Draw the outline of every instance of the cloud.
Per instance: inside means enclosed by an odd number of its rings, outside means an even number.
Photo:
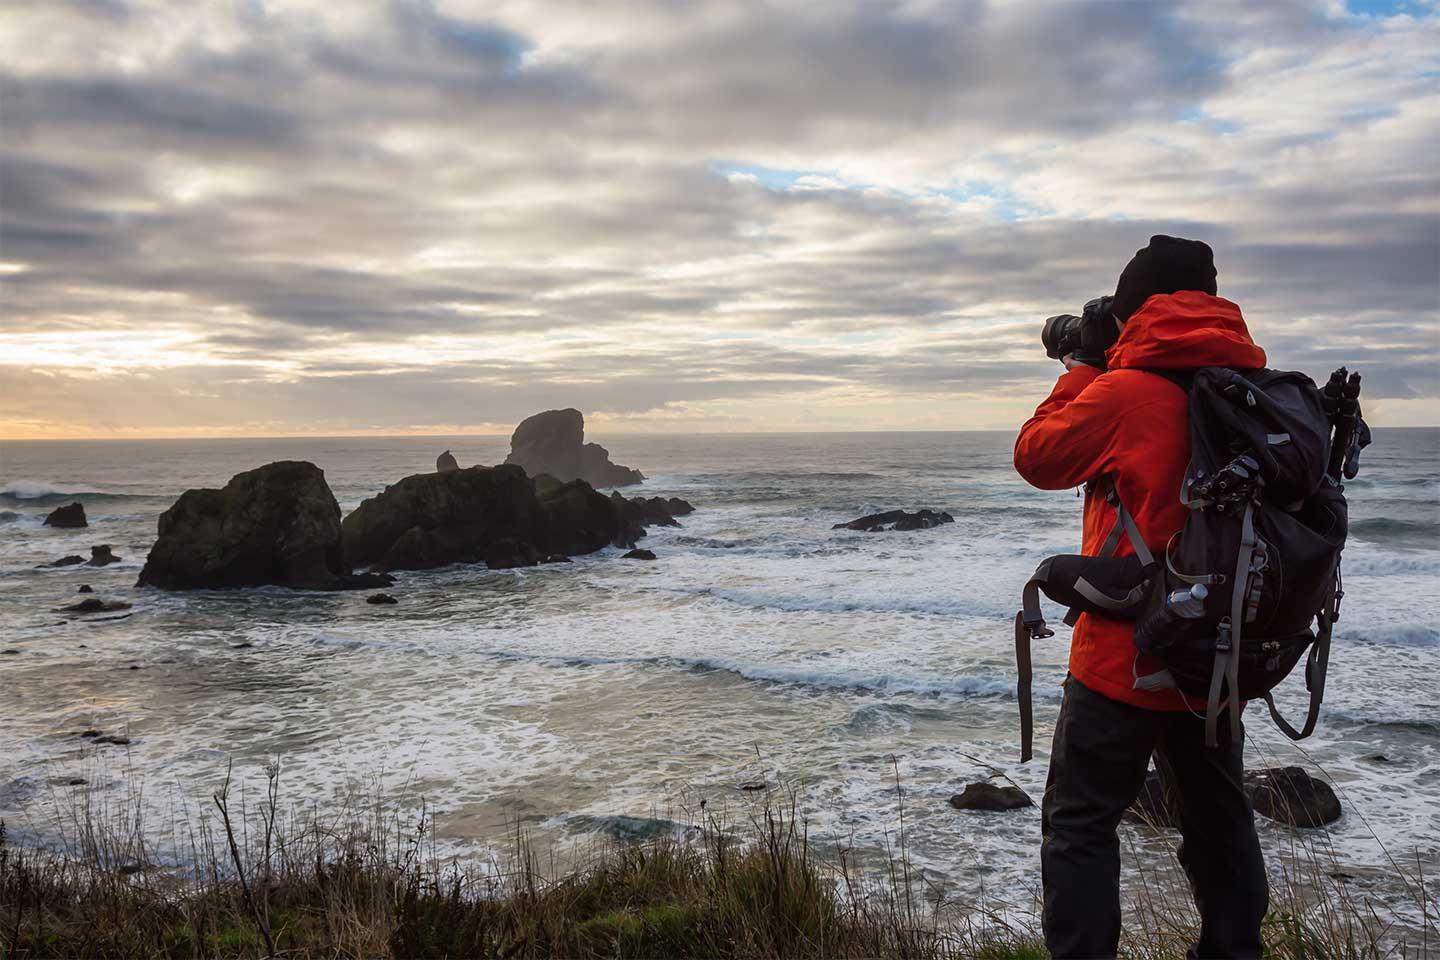
[[[1321,376],[1343,361],[1366,370],[1366,392],[1409,421],[1440,419],[1440,174],[1419,159],[1440,153],[1440,17],[1419,6],[1357,12],[1329,3],[1266,5],[930,2],[739,5],[727,2],[451,2],[183,4],[21,2],[0,39],[4,142],[0,155],[0,262],[4,262],[1,435],[401,431],[438,425],[499,430],[537,408],[570,403],[627,428],[1014,426],[1054,374],[1036,343],[1039,321],[1111,288],[1127,257],[1155,231],[1198,236],[1216,247],[1222,294],[1238,301],[1274,360]]]

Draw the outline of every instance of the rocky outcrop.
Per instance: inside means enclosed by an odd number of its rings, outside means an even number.
[[[393,596],[383,593],[377,593],[370,596],[366,599],[367,604],[374,605],[394,605],[399,602]]]
[[[99,567],[118,562],[124,558],[113,555],[111,545],[96,545],[91,547],[91,558],[86,562],[85,566]]]
[[[65,612],[86,614],[91,613],[116,611],[130,609],[132,604],[120,601],[106,601],[92,597],[78,602],[58,608],[55,612]]]
[[[1343,811],[1339,800],[1330,785],[1309,775],[1301,767],[1272,768],[1246,773],[1244,785],[1256,812],[1271,819],[1301,827],[1317,827],[1329,824],[1340,818]]]
[[[633,549],[622,555],[622,559],[649,561],[657,560],[656,554],[652,551],[642,548]]]
[[[1033,802],[1027,794],[1016,785],[998,786],[992,783],[982,781],[967,784],[962,792],[951,797],[948,803],[957,810],[975,810],[1004,811],[1034,806]]]
[[[59,528],[85,528],[88,524],[86,516],[82,503],[75,502],[68,505],[60,507],[51,512],[44,520],[44,525]]]
[[[223,489],[193,489],[186,492],[159,519],[157,540],[140,575],[138,585],[174,590],[278,585],[307,589],[352,589],[385,585],[392,581],[385,577],[352,576],[342,552],[339,508],[319,468],[309,462],[281,461],[235,475]]]
[[[483,562],[495,570],[533,565],[560,556],[587,554],[611,545],[631,546],[645,533],[643,523],[621,510],[618,504],[581,480],[561,481],[547,475],[531,480],[520,466],[510,464],[407,477],[361,504],[342,524],[345,555],[355,563],[382,570],[423,569],[458,563]]]
[[[902,531],[925,529],[954,522],[953,516],[945,512],[922,509],[913,513],[902,510],[894,510],[862,517],[852,521],[834,524],[833,529],[847,529],[867,532]]]
[[[44,568],[58,568],[85,564],[85,558],[78,555],[68,555],[51,562],[37,565],[37,569]]]
[[[596,487],[622,486],[641,483],[645,479],[639,471],[612,463],[605,447],[592,443],[584,443],[584,416],[575,408],[541,412],[522,421],[511,436],[511,451],[505,463],[521,466],[531,477],[547,474],[563,481],[581,479]]]
[[[640,497],[630,498],[628,502],[636,505],[645,524],[663,526],[680,526],[677,517],[687,515],[694,512],[694,506],[677,497],[665,498],[656,496],[651,498]],[[619,497],[616,492],[612,497]]]
[[[436,466],[436,472],[442,473],[455,471],[460,469],[456,459],[449,450],[445,450],[437,459]]]

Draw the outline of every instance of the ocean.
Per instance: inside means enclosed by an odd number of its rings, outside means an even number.
[[[344,511],[451,449],[462,465],[503,461],[509,441],[497,437],[5,442],[0,445],[0,819],[43,840],[76,794],[118,797],[143,783],[143,801],[164,816],[204,806],[232,763],[237,788],[261,797],[267,764],[279,762],[284,797],[322,803],[362,784],[423,796],[436,817],[437,837],[458,855],[482,858],[519,826],[560,850],[601,833],[640,833],[721,809],[740,817],[769,789],[793,790],[813,836],[879,852],[896,841],[902,798],[908,854],[933,885],[1024,905],[1038,886],[1039,810],[963,814],[946,803],[965,783],[1001,770],[1039,800],[1067,652],[1067,631],[1036,645],[1037,758],[1020,765],[1011,628],[1020,586],[1043,556],[1078,550],[1081,502],[1074,493],[1030,490],[1011,468],[1012,436],[996,433],[599,436],[617,462],[641,468],[649,480],[625,492],[684,497],[698,508],[679,528],[654,528],[644,542],[657,562],[622,561],[614,548],[564,564],[500,572],[469,565],[399,575],[395,606],[367,606],[364,592],[322,594],[268,589],[171,594],[133,587],[163,512],[185,488],[223,485],[234,473],[283,458],[320,465]],[[1349,494],[1353,523],[1344,561],[1345,594],[1319,732],[1294,746],[1253,705],[1247,716],[1249,766],[1301,765],[1334,781],[1347,812],[1328,834],[1346,881],[1383,899],[1401,898],[1390,879],[1389,858],[1440,867],[1440,429],[1379,429]],[[836,522],[892,507],[947,509],[957,522],[930,530],[871,534],[831,529]],[[55,613],[83,583],[132,610],[89,617]],[[35,566],[107,542],[123,560],[105,568]],[[1262,819],[1259,830],[1273,869],[1281,868],[1297,832]],[[66,531],[41,526],[47,511],[76,499],[85,505],[91,527]],[[1125,826],[1140,856],[1166,857],[1173,837]],[[1288,715],[1302,716],[1306,693],[1298,674],[1279,693]],[[98,744],[77,735],[88,728],[129,738],[129,745]]]

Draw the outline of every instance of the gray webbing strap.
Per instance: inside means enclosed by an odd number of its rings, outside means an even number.
[[[1133,518],[1120,500],[1112,479],[1108,475],[1100,480],[1100,489],[1107,502],[1115,506],[1117,513],[1116,519],[1096,556],[1106,558],[1113,556],[1117,550],[1122,533],[1128,535],[1137,556],[1147,568],[1154,563],[1154,558],[1141,536]],[[1086,592],[1087,583],[1083,580],[1076,583],[1077,590],[1097,604],[1108,609],[1120,609],[1120,606],[1113,606],[1109,598],[1099,599]],[[1083,611],[1072,606],[1063,619],[1064,623],[1073,627]]]
[[[1135,586],[1122,597],[1118,599],[1114,598],[1097,588],[1082,576],[1077,578],[1074,584],[1075,591],[1083,596],[1092,603],[1107,610],[1124,610],[1130,607],[1144,595],[1147,584],[1143,581]]]
[[[1215,748],[1218,744],[1217,725],[1222,683],[1228,688],[1229,727],[1233,743],[1241,737],[1241,703],[1239,698],[1238,671],[1242,641],[1245,598],[1249,583],[1250,565],[1254,556],[1255,537],[1253,519],[1254,505],[1247,503],[1242,519],[1241,535],[1232,587],[1230,616],[1221,623],[1216,642],[1216,653],[1207,703],[1205,734],[1206,747]]]
[[[1320,623],[1316,639],[1307,658],[1306,671],[1306,685],[1309,692],[1309,704],[1305,721],[1302,728],[1298,731],[1281,716],[1270,691],[1264,695],[1273,722],[1292,740],[1299,740],[1310,736],[1316,725],[1323,700],[1334,617],[1333,595],[1319,616]]]

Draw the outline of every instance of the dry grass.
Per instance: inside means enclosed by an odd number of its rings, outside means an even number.
[[[378,792],[339,803],[333,812],[281,810],[278,771],[272,769],[266,798],[251,810],[222,787],[205,815],[183,818],[181,846],[165,869],[151,866],[163,858],[148,846],[137,802],[97,809],[83,802],[62,825],[59,848],[20,847],[0,830],[0,958],[332,956],[375,957],[785,957],[1044,958],[1037,917],[925,899],[906,852],[903,794],[897,783],[899,830],[881,870],[861,870],[849,849],[818,851],[792,796],[759,804],[738,826],[703,816],[692,831],[600,846],[564,870],[543,870],[525,834],[517,828],[506,856],[482,862],[462,862],[442,857],[424,804],[388,800]],[[1435,916],[1419,872],[1408,876],[1425,922],[1416,936],[1399,936],[1383,911],[1334,891],[1323,855],[1312,846],[1286,874],[1265,929],[1272,958],[1392,958],[1428,956]],[[1145,868],[1146,858],[1133,857],[1124,954],[1139,957],[1179,957],[1196,931],[1189,893],[1178,867]]]

